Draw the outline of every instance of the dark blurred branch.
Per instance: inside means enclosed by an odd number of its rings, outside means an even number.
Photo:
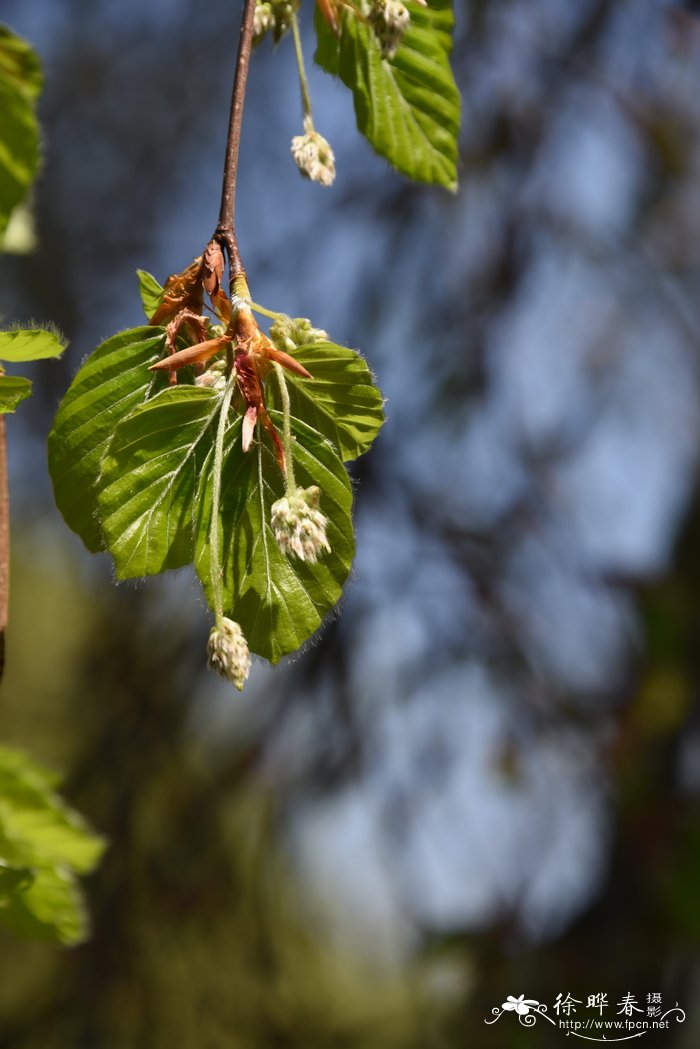
[[[242,18],[228,130],[225,162],[219,218],[215,238],[225,249],[228,255],[231,279],[244,271],[238,247],[234,223],[237,171],[241,130],[246,86],[252,46],[253,24],[256,0],[245,0]]]

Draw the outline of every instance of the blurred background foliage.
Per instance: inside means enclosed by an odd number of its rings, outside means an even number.
[[[338,180],[330,192],[302,182],[287,146],[301,124],[291,44],[259,48],[252,69],[239,180],[239,236],[254,299],[312,322],[365,352],[388,398],[389,420],[374,451],[355,466],[359,557],[341,614],[301,656],[275,670],[258,664],[242,698],[203,671],[208,618],[189,574],[114,588],[107,559],[87,556],[51,506],[44,443],[57,403],[82,357],[111,332],[140,322],[136,266],[165,278],[198,254],[215,226],[238,5],[134,0],[2,0],[0,16],[35,43],[45,67],[43,168],[33,206],[37,249],[0,261],[3,318],[52,319],[71,341],[63,360],[34,367],[35,395],[9,423],[14,528],[12,603],[0,733],[62,772],[64,794],[111,843],[99,870],[86,881],[94,929],[90,943],[71,951],[0,938],[0,1049],[219,1049],[287,1047],[555,1047],[566,1035],[545,1024],[527,1032],[510,1014],[489,1028],[483,1022],[510,993],[553,1004],[555,997],[662,993],[665,1008],[678,1001],[688,1018],[646,1045],[695,1047],[699,1033],[700,841],[700,503],[699,494],[700,20],[695,4],[644,0],[458,0],[455,69],[464,104],[459,195],[410,185],[388,170],[357,135],[345,91],[317,71],[311,82],[318,126],[337,151]]]

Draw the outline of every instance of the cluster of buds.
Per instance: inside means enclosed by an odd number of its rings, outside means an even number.
[[[256,47],[262,40],[268,31],[272,31],[274,41],[276,44],[290,28],[293,14],[299,9],[300,0],[266,0],[262,2],[258,0],[255,8],[253,28],[253,42]]]
[[[195,377],[195,385],[213,389],[218,391],[222,391],[226,388],[228,373],[228,367],[225,359],[215,358],[203,372]]]
[[[241,692],[249,674],[251,663],[251,658],[247,642],[239,624],[225,617],[211,629],[208,641],[207,650],[209,667],[231,683]]]
[[[330,552],[330,546],[327,539],[326,532],[328,521],[319,509],[320,499],[320,490],[316,485],[305,489],[298,487],[295,492],[287,495],[273,504],[271,510],[271,525],[277,542],[285,554],[293,554],[301,560],[314,563],[322,552]]]
[[[299,347],[321,342],[328,342],[328,334],[323,330],[313,327],[309,318],[301,318],[281,317],[270,326],[269,337],[273,344],[279,349],[288,353],[293,354]]]
[[[333,151],[326,139],[316,132],[311,118],[307,116],[304,120],[304,134],[293,138],[291,144],[291,152],[294,160],[302,175],[325,186],[330,186],[335,178],[335,160]]]
[[[369,14],[369,22],[380,45],[383,58],[393,58],[401,42],[410,22],[410,13],[400,0],[372,0],[372,5]]]

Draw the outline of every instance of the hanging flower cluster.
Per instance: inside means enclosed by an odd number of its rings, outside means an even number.
[[[253,40],[254,46],[259,45],[267,33],[271,31],[275,43],[279,42],[291,26],[293,17],[300,5],[300,0],[267,0],[263,2],[257,1],[255,10],[253,28]]]
[[[221,676],[229,681],[241,692],[248,677],[251,665],[251,657],[245,637],[239,624],[223,616],[218,623],[211,629],[207,645],[208,663],[209,667]]]
[[[328,141],[315,130],[312,118],[308,114],[304,119],[304,134],[293,138],[291,145],[292,156],[302,175],[327,187],[333,183],[336,174],[334,153]]]
[[[315,563],[321,554],[331,549],[326,536],[328,521],[319,508],[320,502],[320,490],[316,485],[306,489],[298,488],[273,504],[271,510],[271,523],[274,535],[280,547],[285,554],[293,554],[301,560]]]

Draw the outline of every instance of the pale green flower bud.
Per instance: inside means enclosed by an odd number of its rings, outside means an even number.
[[[305,135],[296,136],[292,139],[291,148],[292,156],[302,175],[325,186],[330,186],[335,178],[335,159],[332,149],[326,139],[315,131],[311,117],[306,117],[304,121]]]
[[[267,32],[271,30],[276,44],[291,26],[292,16],[299,7],[300,0],[268,0],[264,2],[258,1],[255,9],[253,31],[253,41],[256,46],[260,43]]]
[[[407,9],[400,0],[373,0],[369,16],[369,22],[381,46],[382,55],[387,58],[393,58],[410,23],[410,15]]]
[[[308,318],[297,318],[285,317],[277,320],[269,329],[269,336],[274,345],[279,349],[291,354],[299,347],[314,343],[328,341],[328,336],[326,332],[320,329],[314,328]]]
[[[225,389],[228,378],[226,361],[216,357],[212,362],[201,374],[195,377],[195,385],[222,391]]]
[[[314,563],[322,552],[330,552],[330,546],[326,537],[327,519],[319,510],[320,498],[320,489],[316,486],[312,486],[307,489],[297,488],[296,492],[281,499],[274,503],[271,509],[271,523],[275,538],[283,552],[288,555],[293,554],[301,560]]]
[[[219,625],[211,628],[207,647],[209,667],[231,683],[241,692],[249,674],[251,663],[251,658],[247,642],[239,624],[224,617]]]
[[[275,26],[275,18],[271,3],[266,2],[258,2],[255,9],[253,27],[253,41],[255,45],[261,42],[266,32]]]

